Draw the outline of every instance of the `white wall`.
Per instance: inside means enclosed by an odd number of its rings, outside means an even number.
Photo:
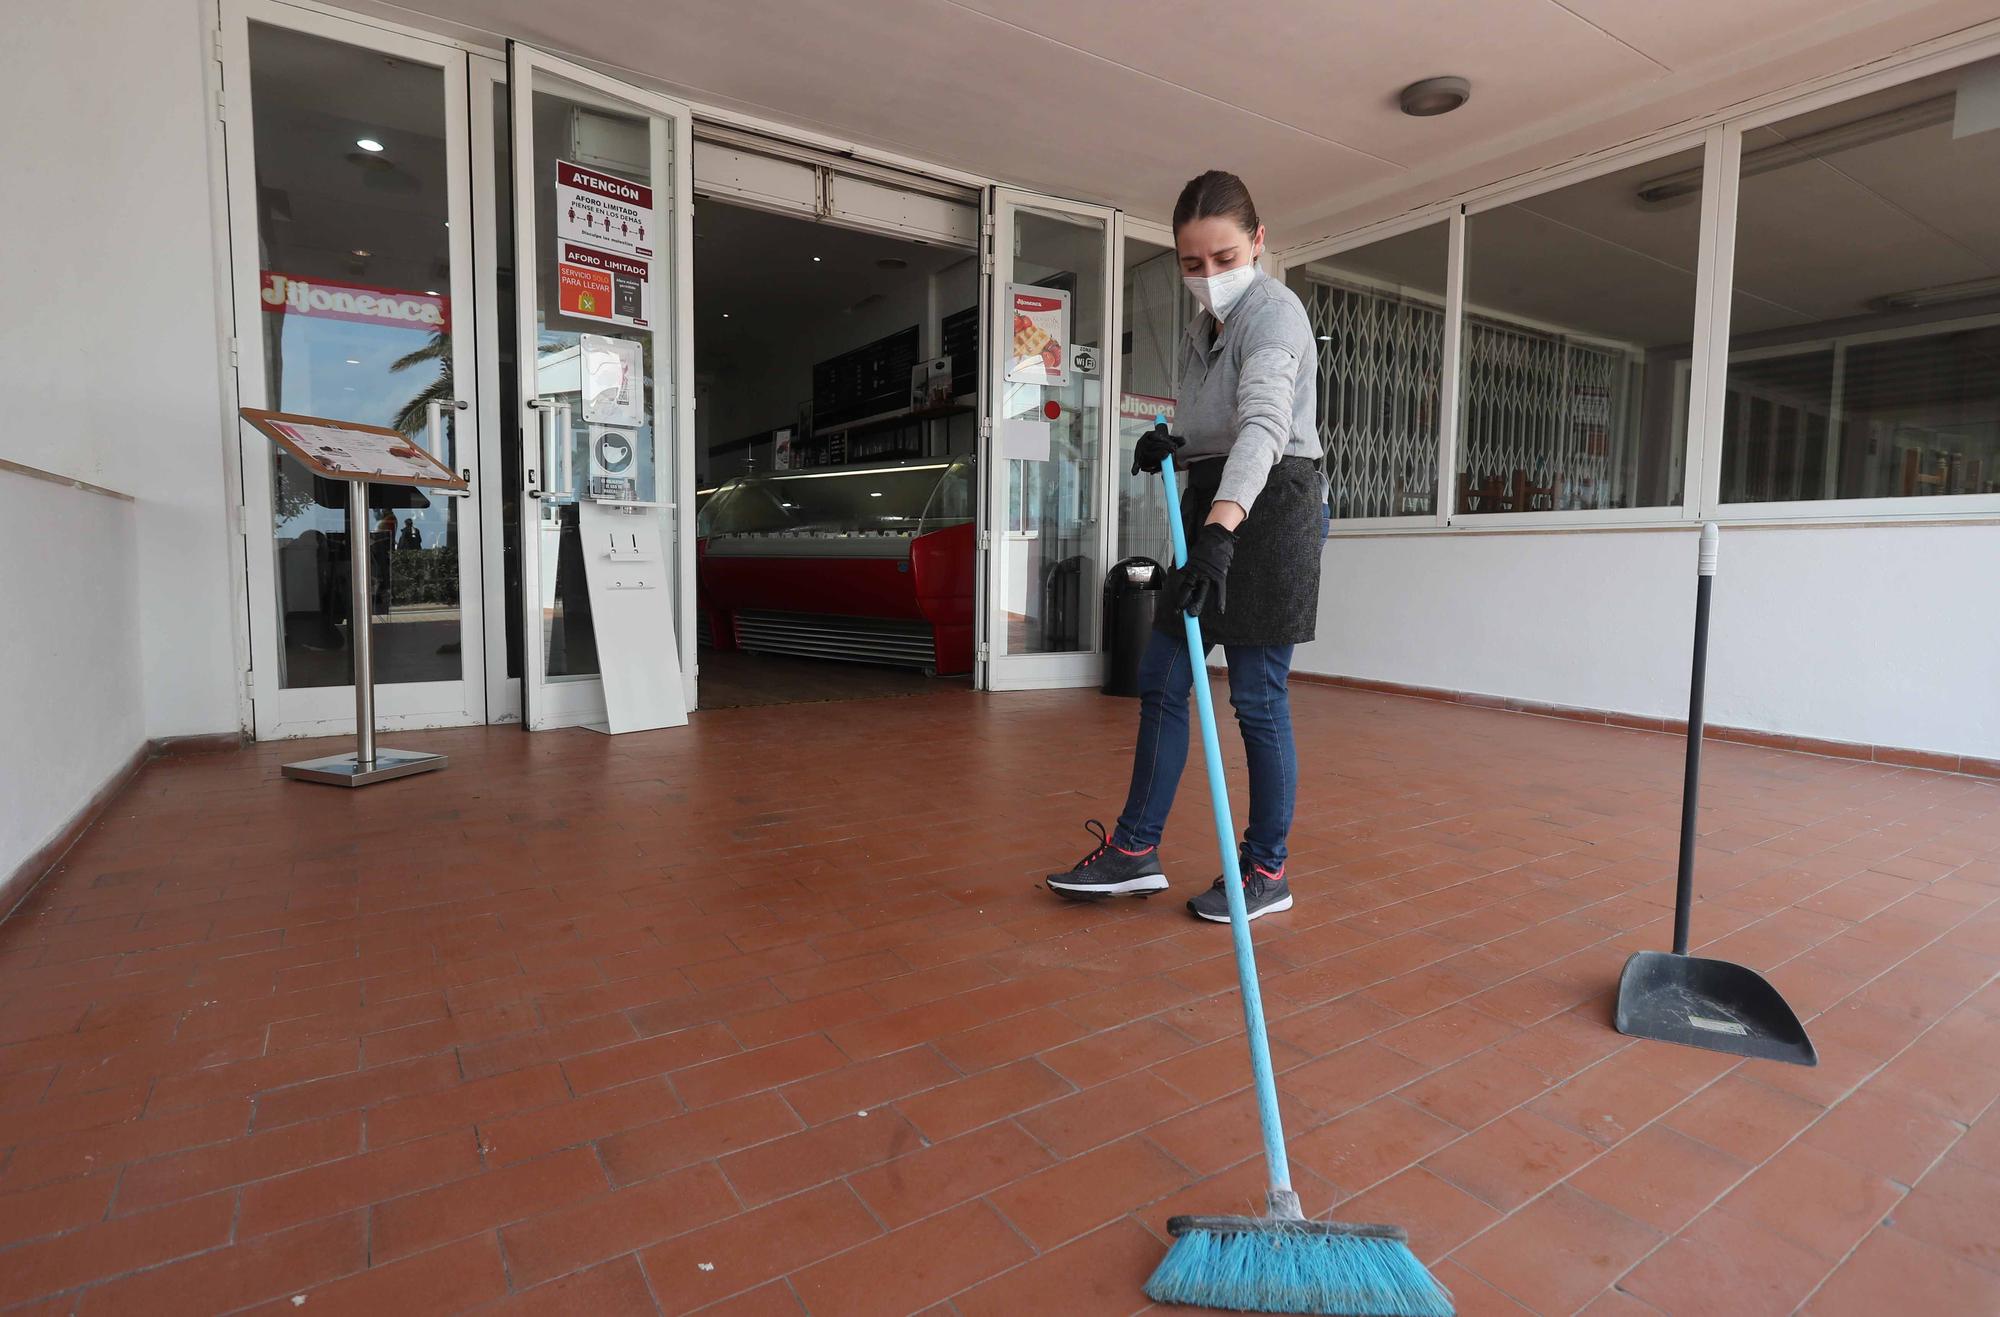
[[[2000,759],[2000,525],[1725,527],[1712,625],[1707,714],[1712,723],[1824,739]],[[1332,539],[1324,552],[1318,640],[1297,652],[1298,670],[1661,717],[1685,717],[1694,592],[1694,530],[1586,533],[1441,533]]]
[[[27,857],[58,834],[145,741],[139,656],[135,505],[0,469],[0,627],[0,740],[8,749],[0,758],[0,882],[11,876]]]
[[[203,15],[195,0],[69,0],[8,6],[0,52],[0,122],[4,122],[7,204],[0,213],[0,363],[8,416],[0,435],[0,457],[129,492],[138,500],[127,507],[137,551],[100,562],[135,575],[119,587],[136,602],[138,625],[117,628],[117,642],[143,658],[144,730],[150,737],[230,731],[239,726],[228,554],[209,170]],[[78,548],[89,534],[81,522],[73,528],[44,524],[41,544]],[[19,686],[11,665],[0,684]]]

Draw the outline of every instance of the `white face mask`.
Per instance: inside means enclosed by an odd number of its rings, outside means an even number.
[[[1223,320],[1255,279],[1256,268],[1253,262],[1212,276],[1184,276],[1184,284],[1200,305],[1219,321]]]

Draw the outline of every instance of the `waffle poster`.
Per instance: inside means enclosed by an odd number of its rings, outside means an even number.
[[[1008,293],[1011,310],[1012,336],[1006,376],[1007,382],[1061,388],[1071,383],[1069,342],[1070,294],[1067,290],[1010,283]]]

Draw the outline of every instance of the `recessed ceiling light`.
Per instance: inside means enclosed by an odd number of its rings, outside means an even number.
[[[371,251],[364,249],[353,249],[351,255],[358,258],[366,258],[372,255]]]
[[[1453,75],[1424,79],[1406,86],[1399,94],[1398,101],[1402,112],[1413,117],[1434,117],[1457,109],[1470,99],[1471,86],[1467,79]]]
[[[730,313],[722,313],[722,318],[726,319],[730,318]]]
[[[372,138],[364,137],[356,140],[356,145],[362,150],[373,153],[378,153],[385,149],[382,143]]]
[[[425,289],[425,295],[430,296],[439,296],[440,294],[436,289]]]
[[[884,495],[879,491],[872,491],[869,497],[875,498],[879,498]]]
[[[816,255],[811,258],[814,263],[822,263],[822,257]]]

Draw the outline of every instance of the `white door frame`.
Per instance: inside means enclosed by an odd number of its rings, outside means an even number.
[[[497,162],[506,121],[494,116],[495,94],[508,88],[505,60],[475,53],[470,59],[468,91],[473,189],[472,241],[478,294],[476,337],[479,385],[474,409],[490,422],[480,428],[482,469],[492,473],[479,498],[483,558],[491,566],[485,577],[487,723],[514,723],[522,720],[522,676],[506,672],[508,618],[519,606],[506,592],[503,506],[519,492],[505,486],[503,450],[510,440],[502,408],[498,272],[499,222],[504,207],[511,208],[509,180],[501,175]]]
[[[990,265],[986,280],[985,409],[980,458],[981,501],[980,604],[978,618],[979,685],[986,690],[1022,690],[1097,686],[1102,676],[1102,635],[1097,635],[1090,649],[1063,653],[1010,655],[1007,651],[1008,464],[1000,455],[1006,405],[1006,357],[1014,336],[1005,291],[1013,276],[1014,213],[1021,206],[1103,225],[1102,298],[1105,319],[1098,424],[1099,471],[1094,494],[1098,568],[1107,568],[1116,543],[1114,523],[1116,492],[1111,470],[1118,449],[1116,428],[1122,322],[1118,211],[1000,186],[991,191]],[[1096,580],[1079,582],[1080,607],[1095,609],[1098,593]]]
[[[219,12],[224,99],[226,197],[229,217],[231,294],[237,337],[231,346],[239,404],[268,407],[270,398],[264,363],[249,41],[250,22],[280,27],[439,69],[443,78],[448,210],[452,217],[450,295],[455,314],[466,315],[478,306],[472,246],[472,182],[468,159],[467,54],[451,43],[390,31],[373,24],[265,0],[222,0]],[[279,655],[282,646],[273,525],[273,454],[271,442],[239,419],[236,432],[243,473],[242,531],[245,535],[253,726],[258,740],[354,733],[353,686],[281,689]],[[479,413],[473,408],[452,415],[457,453],[473,492],[459,508],[459,545],[461,677],[458,681],[380,684],[376,689],[376,722],[384,730],[466,725],[486,720],[483,531],[479,512],[482,475]],[[453,330],[454,377],[462,396],[473,395],[478,383],[471,335]]]
[[[537,398],[537,238],[533,195],[523,195],[519,180],[534,177],[532,95],[537,71],[602,96],[610,104],[664,120],[672,133],[670,162],[666,134],[651,132],[651,175],[674,236],[671,257],[660,263],[670,285],[656,303],[670,314],[671,354],[668,397],[654,384],[655,462],[672,461],[672,482],[658,491],[673,530],[666,538],[675,559],[675,617],[684,694],[689,708],[697,707],[695,610],[692,223],[692,109],[686,104],[518,42],[510,44],[508,74],[512,137],[517,361],[524,488],[509,493],[520,500],[522,596],[511,603],[523,613],[521,693],[525,720],[532,730],[601,723],[606,719],[602,679],[588,676],[551,682],[545,678],[540,595],[540,483],[540,417],[530,404]],[[656,326],[654,370],[662,368]],[[662,435],[661,419],[671,417],[670,432]]]

